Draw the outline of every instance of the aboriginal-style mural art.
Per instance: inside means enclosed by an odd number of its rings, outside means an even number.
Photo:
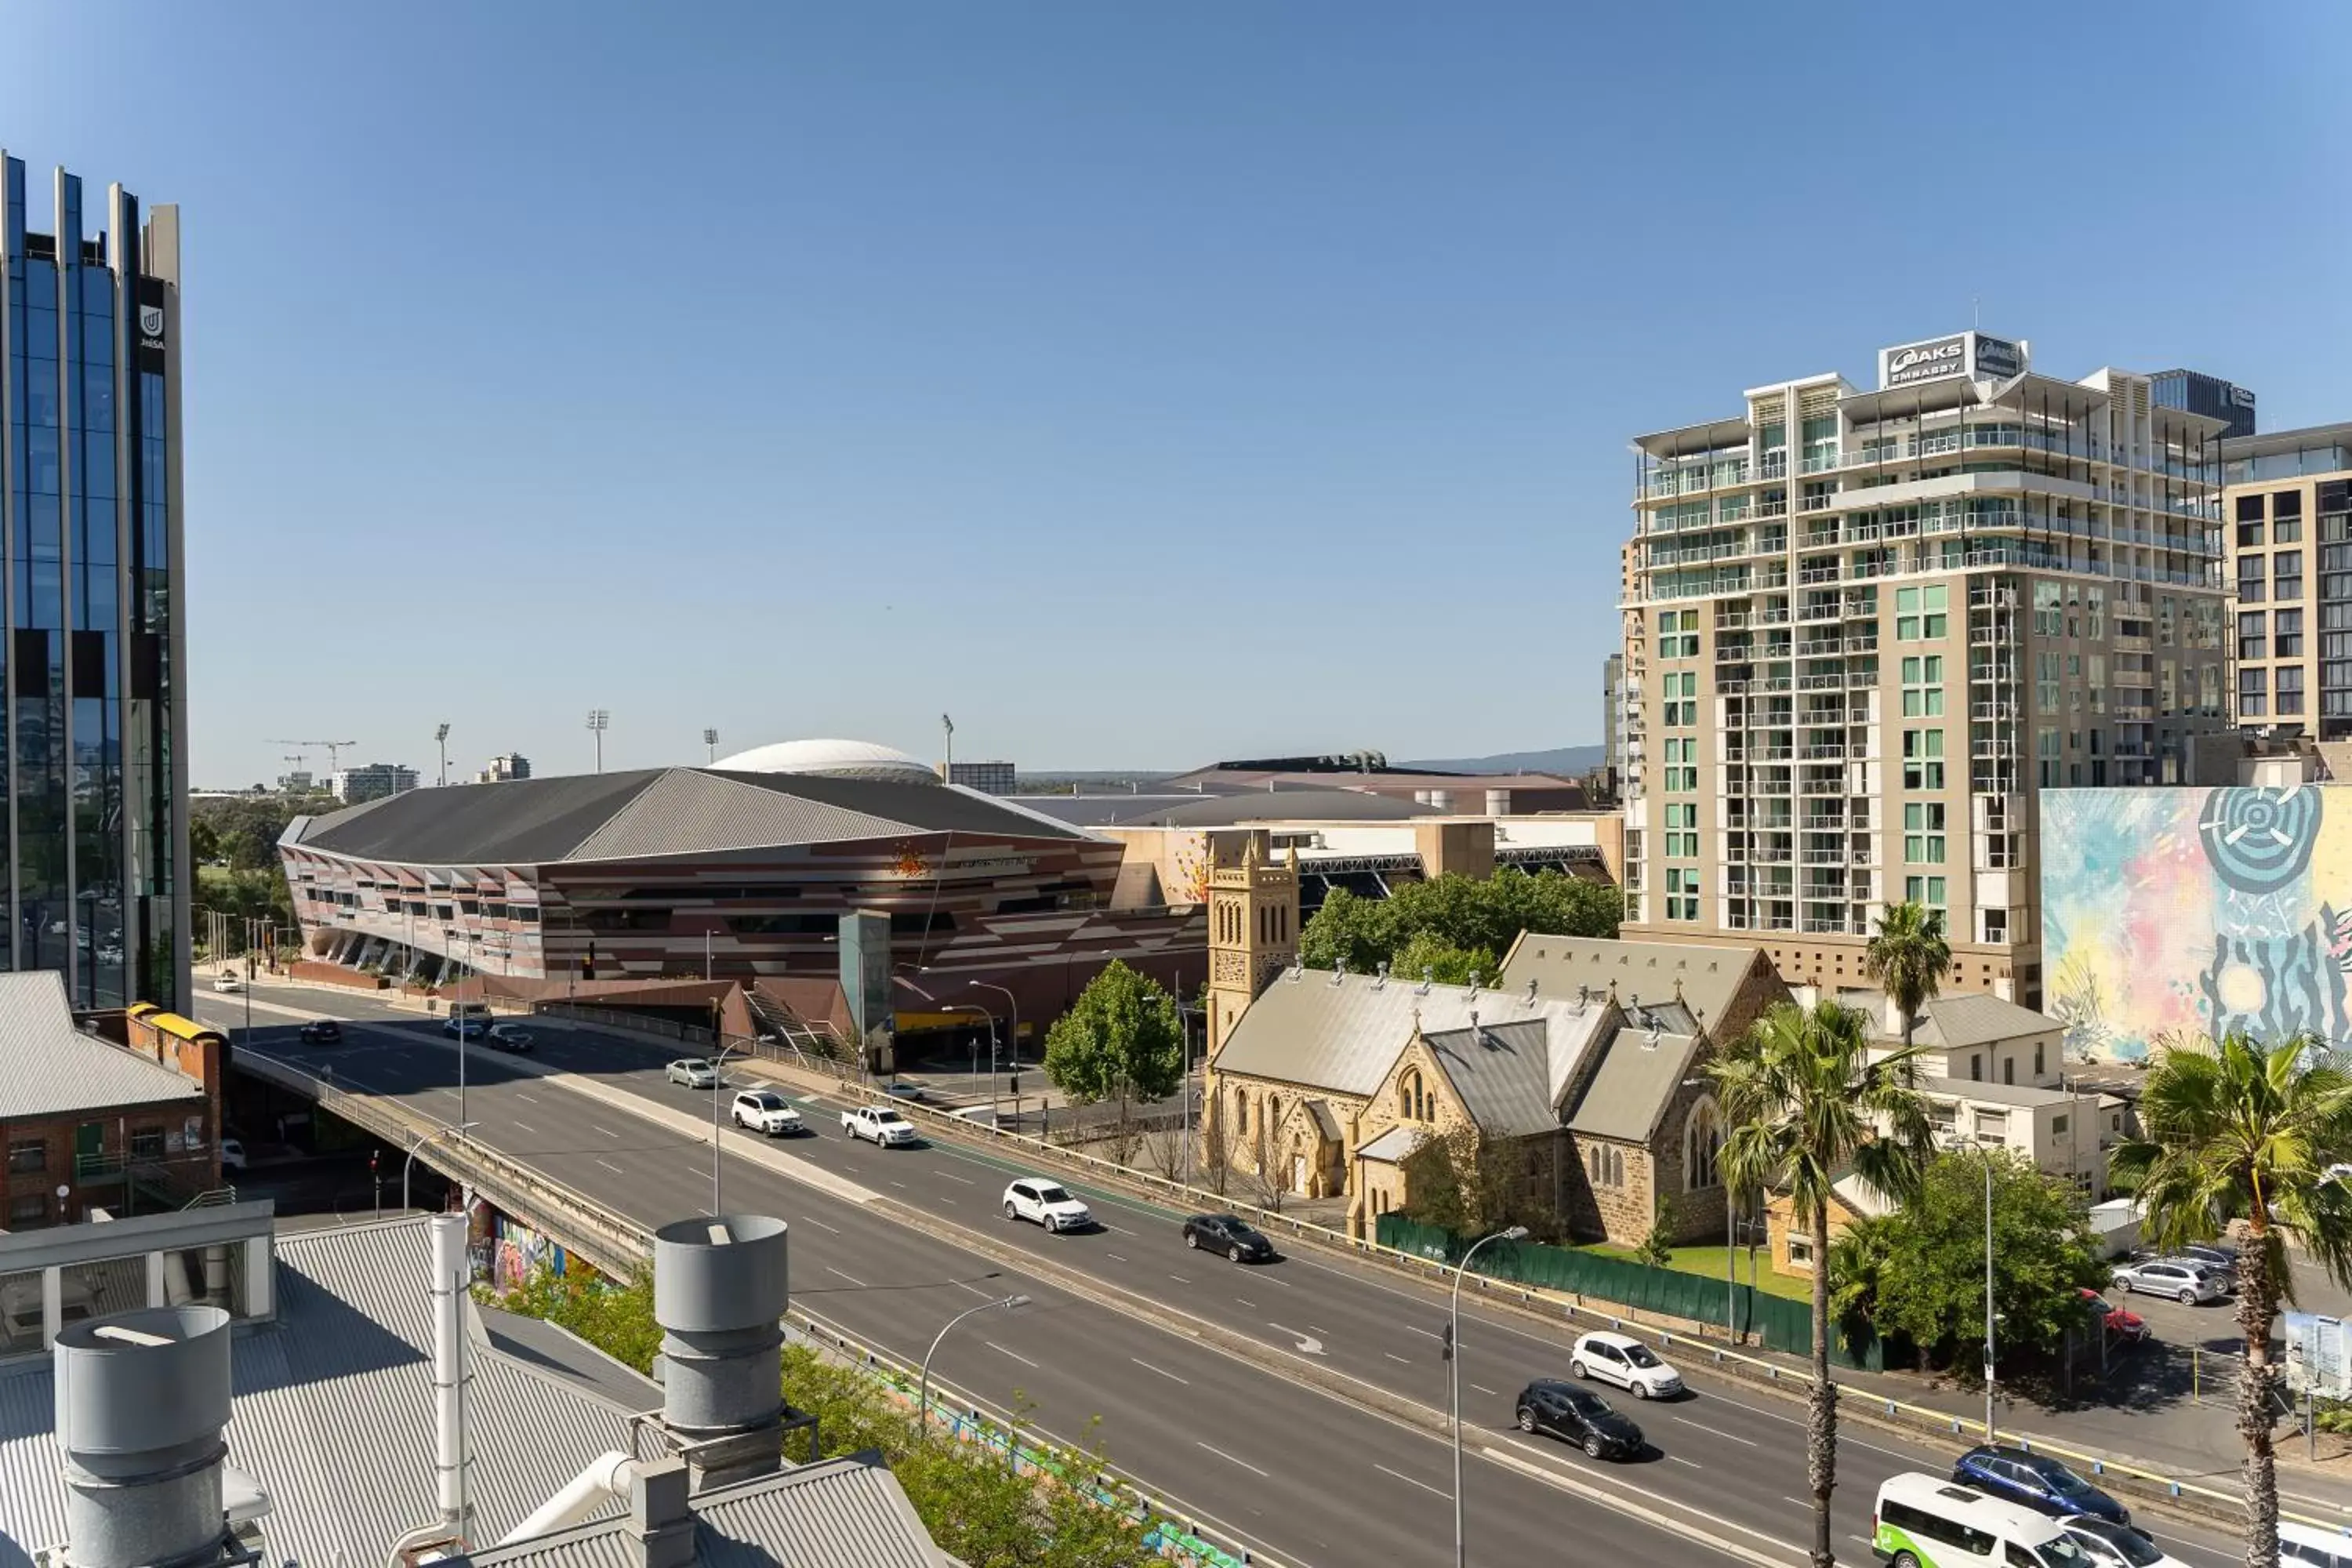
[[[2305,784],[2288,788],[2150,788],[2042,791],[2040,795],[2044,1009],[2067,1022],[2067,1052],[2074,1058],[2137,1059],[2164,1036],[2220,1034],[2240,1025],[2260,1038],[2309,1031],[2339,1045],[2352,1046],[2352,787]]]

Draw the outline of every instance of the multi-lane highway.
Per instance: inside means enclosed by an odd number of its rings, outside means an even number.
[[[1058,1237],[1001,1217],[1003,1186],[1022,1169],[993,1151],[938,1142],[888,1151],[845,1140],[833,1106],[802,1101],[812,1133],[769,1146],[838,1180],[820,1185],[742,1153],[761,1141],[730,1129],[722,1139],[726,1207],[775,1213],[792,1223],[794,1304],[900,1356],[918,1360],[940,1322],[974,1301],[1020,1289],[1035,1300],[1025,1312],[976,1317],[942,1347],[935,1366],[941,1380],[994,1405],[1032,1409],[1040,1428],[1066,1440],[1099,1440],[1114,1462],[1201,1516],[1216,1534],[1300,1568],[1354,1561],[1374,1541],[1389,1563],[1441,1564],[1452,1560],[1451,1454],[1435,1436],[1215,1346],[1201,1325],[1253,1340],[1277,1359],[1440,1411],[1445,1405],[1442,1294],[1344,1258],[1301,1247],[1274,1265],[1241,1267],[1182,1247],[1178,1213],[1076,1181],[1103,1227]],[[1565,1374],[1570,1334],[1465,1303],[1462,1373],[1465,1423],[1496,1454],[1471,1461],[1463,1486],[1475,1563],[1554,1561],[1569,1542],[1598,1560],[1800,1562],[1810,1531],[1800,1406],[1685,1366],[1696,1392],[1670,1405],[1616,1397],[1653,1441],[1644,1461],[1612,1466],[1511,1430],[1515,1393],[1532,1376]],[[711,1156],[676,1114],[708,1117],[711,1094],[666,1083],[658,1051],[536,1019],[530,1063],[470,1050],[464,1114],[480,1141],[649,1226],[708,1210]],[[427,1119],[458,1121],[456,1051],[434,1023],[360,998],[275,989],[257,1002],[251,1049],[310,1066],[331,1058],[338,1083],[398,1099]],[[1952,1454],[1869,1431],[1841,1442],[1838,1533],[1841,1555],[1864,1562],[1872,1494],[1889,1473],[1948,1468]],[[838,1188],[839,1180],[1082,1274],[1100,1288],[1086,1296],[907,1225]],[[2203,1568],[2242,1556],[2220,1533],[2150,1521],[2169,1550]],[[289,1007],[356,1022],[341,1047],[300,1047]],[[218,1026],[242,1023],[243,1001],[206,996],[198,1010]],[[1106,1292],[1129,1301],[1126,1310],[1090,1298]]]

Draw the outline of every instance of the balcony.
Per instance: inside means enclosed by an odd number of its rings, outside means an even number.
[[[1852,866],[1865,868],[1873,866],[1876,863],[1876,852],[1874,847],[1866,842],[1856,842],[1851,847],[1849,853],[1849,862]]]
[[[1847,672],[1844,683],[1849,689],[1866,689],[1875,688],[1879,683],[1879,672],[1874,669],[1856,669]]]
[[[1799,620],[1806,623],[1834,622],[1841,618],[1840,605],[1835,600],[1822,603],[1810,603],[1803,605],[1799,614]]]
[[[1842,776],[1828,779],[1808,778],[1802,784],[1801,792],[1804,795],[1812,797],[1832,796],[1844,796],[1848,792],[1847,781]]]
[[[1814,848],[1809,847],[1801,852],[1802,863],[1809,866],[1822,865],[1842,865],[1847,860],[1846,851],[1841,847]]]
[[[1845,686],[1846,677],[1843,672],[1822,674],[1809,674],[1797,678],[1798,689],[1808,690],[1832,690],[1841,689]]]
[[[1847,747],[1842,743],[1808,744],[1802,749],[1801,755],[1806,761],[1843,761],[1847,754]]]

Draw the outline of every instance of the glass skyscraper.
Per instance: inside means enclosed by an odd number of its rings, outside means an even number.
[[[180,227],[175,205],[149,212],[117,184],[89,212],[80,178],[58,169],[46,233],[29,220],[26,164],[0,153],[0,799],[5,799],[7,897],[13,914],[0,963],[62,972],[75,1005],[101,1008],[142,1000],[185,1007],[190,963],[187,858],[179,346]]]

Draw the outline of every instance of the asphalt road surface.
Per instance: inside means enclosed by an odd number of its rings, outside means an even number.
[[[1054,1236],[1001,1216],[1003,1184],[1022,1169],[992,1152],[934,1143],[886,1151],[845,1139],[836,1107],[792,1094],[812,1131],[774,1146],[955,1226],[982,1230],[1154,1303],[1170,1318],[1155,1322],[1094,1303],[740,1156],[724,1159],[724,1206],[791,1222],[795,1304],[911,1363],[952,1313],[990,1297],[1025,1291],[1032,1308],[971,1319],[938,1352],[935,1377],[999,1408],[1028,1410],[1041,1430],[1066,1441],[1099,1442],[1111,1460],[1228,1539],[1299,1568],[1352,1563],[1376,1540],[1387,1563],[1437,1565],[1452,1562],[1452,1455],[1438,1438],[1244,1361],[1182,1331],[1183,1318],[1200,1319],[1441,1411],[1446,1405],[1443,1292],[1348,1259],[1302,1248],[1272,1264],[1240,1266],[1182,1247],[1180,1213],[1063,1178],[1103,1223],[1094,1231]],[[1683,1364],[1690,1396],[1659,1404],[1602,1391],[1641,1424],[1652,1447],[1643,1460],[1612,1465],[1512,1429],[1515,1394],[1532,1376],[1566,1376],[1571,1334],[1478,1309],[1465,1296],[1462,1355],[1463,1420],[1513,1458],[1466,1460],[1464,1494],[1472,1562],[1555,1562],[1571,1542],[1578,1559],[1655,1563],[1723,1561],[1722,1555],[1654,1521],[1671,1520],[1781,1562],[1801,1562],[1811,1532],[1801,1405]],[[468,1050],[463,1114],[480,1141],[649,1226],[709,1211],[710,1148],[478,1048]],[[457,1054],[437,1022],[346,995],[273,988],[257,996],[249,1049],[310,1066],[331,1059],[338,1083],[399,1099],[419,1116],[458,1122]],[[535,1067],[586,1076],[644,1100],[707,1117],[712,1093],[667,1083],[656,1048],[533,1020]],[[1954,1454],[1871,1431],[1841,1438],[1837,1519],[1840,1558],[1866,1563],[1870,1508],[1878,1482],[1899,1470],[1946,1471]],[[2242,1560],[2242,1550],[2217,1532],[2150,1520],[2160,1543],[2198,1568]],[[361,1023],[339,1047],[300,1047],[290,1018],[265,1008],[299,1007]],[[197,1011],[215,1026],[242,1024],[242,998],[204,995]],[[764,1142],[730,1127],[722,1147]]]

